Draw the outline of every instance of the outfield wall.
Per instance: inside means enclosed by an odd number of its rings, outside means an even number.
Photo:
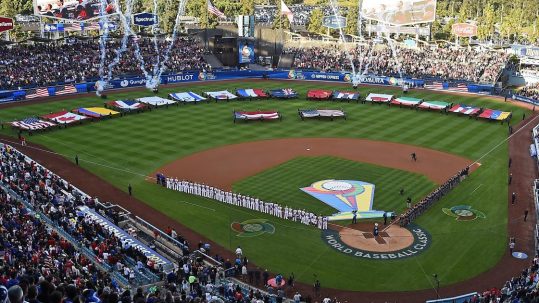
[[[169,74],[161,76],[161,84],[169,84],[214,81],[246,79],[268,79],[314,81],[324,81],[350,83],[352,82],[352,74],[347,72],[323,72],[308,70],[299,70],[292,69],[288,70],[254,71],[256,70],[226,70],[209,72],[201,71],[192,71],[175,74]],[[429,87],[432,82],[424,79],[403,78],[387,76],[365,75],[361,75],[361,84],[393,86],[403,86],[404,84],[412,88],[418,88]],[[95,82],[80,83],[43,87],[39,98],[52,97],[62,95],[69,95],[65,92],[67,87],[75,91],[71,94],[82,93],[86,93],[96,91]],[[436,82],[440,84],[439,89],[442,90],[465,92],[494,94],[495,92],[493,85],[486,85],[461,82]],[[133,78],[117,79],[107,82],[106,89],[118,89],[140,87],[145,87],[146,83],[146,78],[142,77],[131,77]],[[0,103],[28,100],[32,94],[36,94],[36,89],[30,90],[0,91]]]

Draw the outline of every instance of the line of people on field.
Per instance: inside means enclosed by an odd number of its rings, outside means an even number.
[[[303,210],[294,209],[287,206],[283,207],[282,205],[265,201],[255,198],[240,194],[222,190],[208,185],[165,177],[165,184],[166,188],[215,200],[224,203],[246,208],[268,214],[279,218],[314,226],[320,229],[327,229],[328,225],[328,217],[319,215]]]
[[[443,184],[437,188],[419,202],[410,207],[403,213],[399,217],[399,222],[401,226],[405,226],[411,223],[419,216],[424,212],[434,203],[441,199],[445,195],[452,189],[458,185],[462,180],[468,176],[469,172],[469,167],[467,167],[460,171]]]

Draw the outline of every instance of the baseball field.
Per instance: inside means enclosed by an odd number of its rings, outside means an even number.
[[[237,101],[174,106],[26,136],[29,141],[42,145],[72,161],[77,154],[82,167],[123,191],[131,184],[134,197],[223,247],[232,250],[240,245],[251,262],[264,269],[287,276],[293,272],[298,281],[310,284],[318,277],[324,287],[354,291],[409,291],[434,288],[433,274],[437,274],[441,285],[445,286],[472,278],[494,267],[501,259],[507,249],[508,197],[508,125],[449,114],[376,105],[327,101],[309,101],[304,98],[308,89],[350,89],[333,84],[316,82],[238,81],[234,82],[207,82],[200,85],[160,88],[159,96],[165,97],[170,93],[190,90],[199,93],[212,90],[248,88],[294,88],[301,98],[283,101],[273,100]],[[395,260],[374,260],[345,255],[324,242],[319,229],[206,199],[172,191],[156,185],[153,176],[161,170],[168,170],[184,158],[217,149],[260,141],[270,145],[277,139],[300,139],[305,140],[305,152],[287,157],[285,161],[259,165],[246,154],[239,154],[234,160],[224,157],[217,161],[234,165],[213,165],[219,169],[206,182],[288,206],[329,215],[334,210],[298,190],[320,180],[330,179],[359,180],[376,184],[374,208],[400,212],[406,208],[405,198],[410,196],[415,203],[436,188],[442,178],[435,172],[456,173],[462,163],[481,163],[469,177],[414,222],[429,234],[429,248],[412,257]],[[6,122],[84,106],[102,106],[104,101],[94,96],[75,97],[68,99],[10,107],[0,110],[0,121]],[[408,95],[412,97],[467,104],[513,112],[512,125],[519,123],[528,110],[488,97],[448,94],[423,90],[413,90]],[[284,116],[283,121],[232,123],[233,110],[253,110],[276,109]],[[251,237],[238,237],[231,225],[252,219],[266,219],[274,228],[274,232]],[[301,121],[296,113],[299,108],[343,109],[348,115],[347,120],[317,120]],[[387,152],[392,161],[377,161],[358,145],[358,149],[344,150],[349,147],[333,143],[335,138],[379,144],[383,142],[396,143],[376,152],[381,155]],[[442,211],[458,205],[467,205],[485,215],[474,220],[458,220]],[[132,99],[152,95],[147,91],[109,93],[108,100]],[[362,87],[360,91],[363,97],[370,92],[400,95],[402,90],[388,87]],[[313,139],[327,138],[323,152],[308,154]],[[197,182],[204,182],[202,174],[213,164],[201,161]],[[423,154],[446,154],[447,158],[422,159]],[[16,138],[17,132],[6,126],[0,133]],[[414,164],[410,160],[408,150],[418,151],[418,162]],[[178,177],[192,177],[193,170],[183,172],[180,168],[176,173]],[[404,196],[399,193],[400,188],[406,189]],[[217,181],[215,175],[225,175]]]

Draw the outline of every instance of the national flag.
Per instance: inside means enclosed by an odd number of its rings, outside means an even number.
[[[299,110],[300,115],[304,118],[326,117],[344,117],[345,115],[344,111],[340,110],[318,109],[320,110],[312,109],[309,109],[305,110]]]
[[[469,106],[462,104],[458,104],[454,106],[448,111],[456,113],[461,113],[467,115],[473,115],[479,112],[480,110],[480,108],[471,106]]]
[[[20,129],[28,130],[32,130],[45,129],[56,125],[55,123],[42,120],[39,119],[34,117],[30,117],[20,121],[17,121],[11,122],[11,125]]]
[[[292,89],[289,88],[285,89],[279,89],[271,90],[270,93],[271,96],[277,98],[294,98],[298,96],[296,92]]]
[[[454,86],[450,85],[448,89],[448,90],[452,91],[467,92],[468,92],[468,89],[467,84],[463,83],[459,83]]]
[[[218,91],[210,92],[206,92],[207,95],[217,100],[223,100],[236,99],[237,97],[237,96],[231,93],[226,90],[222,91]]]
[[[418,105],[419,108],[426,109],[438,110],[442,110],[448,107],[450,104],[446,102],[440,101],[425,101]]]
[[[248,98],[253,98],[268,97],[268,95],[261,89],[239,89],[235,92],[241,97]]]
[[[391,102],[392,104],[399,105],[409,106],[412,107],[418,105],[422,100],[420,99],[408,97],[399,97]]]
[[[284,2],[285,1],[281,0],[281,15],[286,15],[290,23],[293,23],[294,16],[292,12]]]
[[[490,119],[492,114],[493,114],[493,110],[489,109],[484,109],[480,115],[478,116],[479,118]]]
[[[101,27],[99,23],[97,22],[88,22],[83,25],[84,30],[100,30]]]
[[[51,120],[60,124],[69,124],[78,121],[86,119],[88,119],[88,117],[65,111],[61,111],[61,112],[54,113],[42,116],[42,118],[46,119]]]
[[[501,112],[498,114],[499,113],[492,114],[494,115],[490,118],[498,120],[503,121],[511,117],[512,113],[510,112]]]
[[[441,82],[433,82],[430,84],[425,84],[424,87],[425,89],[438,90],[442,90],[443,88],[443,83]]]
[[[384,103],[389,102],[393,99],[393,95],[381,94],[370,93],[366,98],[365,100],[367,101],[374,102],[380,102]]]
[[[304,118],[308,118],[317,117],[319,116],[318,110],[313,109],[309,109],[307,110],[300,110],[300,113]]]
[[[211,0],[207,0],[207,7],[208,11],[219,18],[226,19],[226,15],[222,12],[216,7],[212,4]]]
[[[119,112],[112,110],[100,107],[91,107],[87,108],[79,108],[73,111],[78,113],[80,113],[79,114],[94,118],[98,118],[102,117],[115,115],[120,114]]]
[[[68,85],[58,86],[56,88],[55,95],[62,95],[78,93],[74,85],[70,84],[72,85]]]
[[[49,96],[48,89],[46,88],[37,88],[35,89],[30,89],[26,91],[26,98],[29,99],[37,98],[42,97],[47,97]]]
[[[333,98],[336,99],[341,99],[358,100],[360,96],[360,94],[359,93],[349,92],[345,92],[335,91],[333,95]]]
[[[178,101],[187,102],[197,102],[202,101],[207,99],[193,92],[182,92],[180,93],[173,93],[169,94],[169,97],[174,100]]]
[[[254,111],[250,112],[244,111],[239,111],[241,112],[236,112],[234,113],[235,119],[244,120],[272,120],[280,118],[280,116],[278,112],[274,111]]]
[[[121,101],[123,100],[118,100],[116,101],[111,101],[106,104],[109,105],[109,106],[125,110],[129,110],[140,109],[146,107],[146,105],[142,103],[135,101],[131,100]]]
[[[72,23],[70,24],[64,24],[64,31],[68,32],[71,31],[82,31],[82,30],[84,26],[80,23]]]
[[[138,98],[137,101],[150,105],[157,106],[162,106],[174,104],[177,102],[175,101],[163,98],[157,96],[153,96],[151,97],[146,97]]]
[[[330,90],[309,90],[307,94],[307,97],[311,99],[328,99],[332,96],[333,92]]]

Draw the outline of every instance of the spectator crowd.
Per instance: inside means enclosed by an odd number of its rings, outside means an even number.
[[[306,5],[300,4],[302,5],[290,5],[289,7],[292,12],[294,17],[293,21],[293,25],[300,26],[306,26],[309,22],[310,17],[313,10],[317,9],[321,10],[324,16],[334,15],[333,7],[329,6],[316,6]],[[261,23],[272,24],[277,16],[278,7],[274,5],[256,5],[254,13],[256,22]],[[343,16],[346,14],[346,7],[338,7],[337,10],[340,15]]]
[[[520,90],[517,93],[522,96],[539,101],[539,83],[534,83],[536,84],[530,84],[525,86]]]
[[[97,199],[89,197],[58,176],[9,146],[3,144],[0,148],[0,252],[0,302],[5,303],[80,303],[100,302],[115,303],[184,303],[193,302],[208,303],[212,302],[265,303],[284,302],[285,294],[283,289],[269,286],[269,272],[253,268],[246,269],[250,261],[239,246],[236,252],[235,258],[231,260],[215,255],[212,263],[205,261],[211,250],[210,245],[199,242],[197,251],[189,252],[188,243],[170,226],[164,232],[181,243],[184,254],[176,259],[174,269],[166,272],[139,251],[130,246],[127,241],[123,242],[108,229],[99,224],[94,217],[85,215],[82,211],[85,206],[95,210],[118,225],[121,215],[110,208],[105,209]],[[266,287],[264,292],[232,282],[227,276],[235,276],[250,284]],[[143,285],[154,285],[153,287],[131,289],[125,285]],[[160,280],[142,281],[141,277],[154,275]],[[289,285],[293,285],[293,278],[289,278]],[[295,298],[302,297],[296,292]]]
[[[38,43],[31,45],[21,44],[9,46],[0,46],[0,71],[0,89],[17,89],[23,87],[28,87],[52,85],[58,83],[94,81],[99,78],[100,60],[100,46],[99,39],[94,40],[78,41],[72,44]],[[203,58],[203,48],[193,38],[181,37],[175,41],[170,53],[169,59],[165,64],[165,72],[179,72],[189,70],[200,70],[206,68],[206,64]],[[120,60],[113,68],[112,73],[113,77],[118,77],[131,75],[136,76],[142,75],[135,42],[131,37],[126,50],[121,56]],[[158,59],[163,63],[166,48],[171,44],[165,40],[158,40],[158,53],[154,48],[153,40],[148,38],[142,38],[137,41],[139,48],[138,52],[144,60],[144,67],[151,74]],[[121,39],[111,39],[106,43],[105,74],[108,70],[107,67],[113,62],[121,46]]]
[[[295,55],[293,67],[300,69],[314,69],[326,71],[351,71],[352,67],[349,59],[352,58],[355,69],[363,73],[388,76],[397,76],[401,73],[405,76],[416,78],[434,78],[446,80],[461,80],[477,82],[491,83],[495,81],[499,73],[504,67],[508,59],[508,55],[498,52],[463,48],[457,49],[424,47],[416,49],[395,45],[395,52],[389,46],[382,44],[367,43],[347,50],[340,46],[303,48],[289,47],[284,52]]]

